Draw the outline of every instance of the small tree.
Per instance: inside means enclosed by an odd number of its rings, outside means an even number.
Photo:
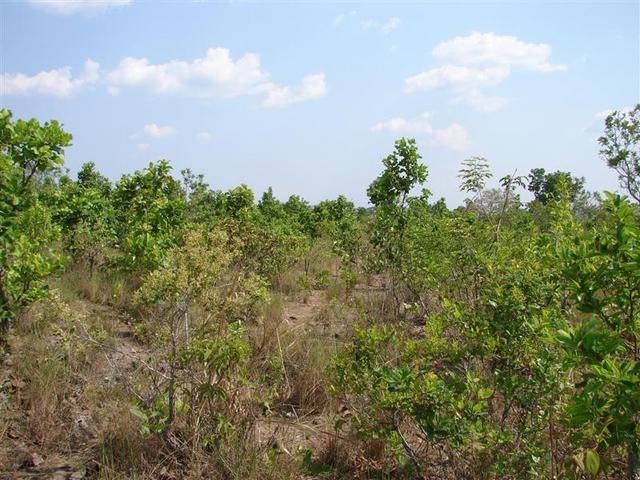
[[[460,187],[461,191],[473,194],[475,199],[484,189],[487,180],[493,176],[489,169],[488,161],[483,157],[479,157],[475,156],[463,161],[458,177],[462,179]]]
[[[414,139],[401,138],[395,142],[394,152],[383,159],[384,170],[381,175],[372,182],[367,191],[369,199],[376,209],[376,225],[373,235],[373,243],[382,248],[386,259],[392,263],[398,259],[406,226],[407,216],[407,208],[409,204],[409,196],[412,189],[424,183],[427,176],[427,167],[419,162],[421,158]]]
[[[243,268],[241,261],[241,239],[230,239],[221,229],[207,230],[195,226],[185,235],[184,244],[169,251],[162,266],[147,275],[135,298],[137,304],[150,315],[146,325],[160,350],[160,362],[165,362],[169,370],[159,378],[157,394],[151,401],[140,405],[132,411],[144,421],[143,430],[166,433],[180,412],[190,412],[197,416],[202,409],[206,410],[209,425],[215,426],[224,421],[225,414],[233,410],[235,397],[231,391],[238,388],[240,372],[249,354],[242,323],[257,317],[259,309],[268,299],[266,283],[262,278]]]
[[[637,104],[633,109],[627,112],[621,111],[615,111],[606,118],[604,134],[598,140],[601,146],[600,154],[610,167],[618,173],[620,184],[635,201],[640,203],[640,104]]]
[[[122,177],[117,184],[113,195],[115,208],[118,213],[118,232],[120,247],[124,254],[120,261],[123,267],[131,271],[151,270],[159,265],[169,249],[178,243],[181,229],[183,225],[186,204],[181,186],[171,175],[171,167],[167,161],[162,160],[156,163],[150,163],[146,169]]]
[[[115,243],[115,214],[112,204],[112,186],[110,181],[96,170],[93,162],[82,165],[75,182],[67,177],[62,177],[57,193],[55,220],[63,227],[65,247],[73,256],[76,261],[83,260],[89,268],[90,275],[94,273],[94,268],[99,266],[106,255],[107,249]]]
[[[72,136],[65,132],[56,120],[41,125],[35,118],[29,121],[19,120],[12,122],[12,113],[7,110],[0,110],[0,330],[5,330],[19,309],[46,293],[45,278],[57,268],[59,261],[50,249],[50,245],[59,233],[51,222],[50,211],[38,201],[37,183],[40,177],[50,174],[63,163],[64,148],[70,145]]]

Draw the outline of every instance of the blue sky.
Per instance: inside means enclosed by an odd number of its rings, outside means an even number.
[[[74,136],[74,144],[67,152],[67,165],[74,173],[83,162],[92,161],[112,179],[164,157],[178,170],[188,167],[204,175],[213,188],[228,189],[245,182],[259,195],[270,185],[282,200],[295,193],[315,202],[343,193],[360,205],[366,205],[366,187],[381,170],[380,159],[393,149],[393,141],[403,135],[416,137],[429,172],[428,186],[436,197],[444,196],[452,207],[463,200],[456,176],[461,161],[473,155],[487,157],[497,178],[517,169],[521,175],[536,167],[566,170],[585,177],[590,190],[617,189],[617,179],[598,156],[597,138],[603,127],[603,112],[628,107],[640,101],[639,2],[384,2],[158,2],[129,0],[77,1],[29,0],[1,3],[1,103],[19,117],[60,120]]]

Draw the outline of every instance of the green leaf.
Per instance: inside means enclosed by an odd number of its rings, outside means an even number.
[[[135,416],[144,422],[148,422],[148,417],[146,413],[139,409],[137,406],[131,405],[129,408],[130,412]]]
[[[585,464],[587,472],[593,475],[597,474],[600,468],[600,457],[596,452],[592,450],[588,450],[585,454]]]
[[[482,388],[478,390],[478,398],[481,400],[485,400],[489,398],[493,395],[493,390],[485,388]]]

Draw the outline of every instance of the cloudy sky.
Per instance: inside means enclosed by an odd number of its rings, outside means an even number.
[[[360,205],[366,205],[366,187],[381,169],[380,159],[392,150],[396,137],[415,136],[430,172],[428,185],[436,197],[444,196],[452,206],[461,201],[456,174],[462,159],[476,155],[488,158],[497,177],[517,170],[523,174],[535,167],[566,170],[587,178],[587,187],[593,190],[616,189],[616,177],[598,157],[597,139],[607,111],[629,107],[640,100],[639,6],[637,1],[587,2],[462,1],[451,4],[439,1],[393,2],[157,2],[138,0],[39,0],[3,1],[0,5],[0,92],[2,106],[12,109],[16,117],[58,118],[74,136],[74,145],[67,151],[67,164],[73,173],[85,161],[93,161],[112,179],[161,158],[169,159],[176,170],[188,167],[204,175],[213,188],[227,189],[246,182],[258,195],[270,185],[283,200],[295,192],[314,202],[343,193]]]

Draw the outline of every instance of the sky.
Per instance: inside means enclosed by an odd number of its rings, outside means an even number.
[[[392,152],[396,138],[415,137],[429,173],[426,187],[453,207],[463,202],[457,175],[462,160],[474,156],[487,157],[496,180],[507,173],[527,174],[532,168],[569,171],[586,178],[589,191],[617,190],[617,177],[598,155],[598,142],[607,112],[628,108],[640,102],[640,9],[638,1],[518,1],[292,2],[101,0],[1,0],[0,5],[0,105],[12,110],[15,118],[58,119],[75,138],[64,160],[73,175],[84,162],[94,161],[100,171],[113,180],[165,157],[177,172],[185,168],[204,175],[211,188],[224,190],[246,183],[258,196],[270,186],[281,200],[295,193],[314,203],[343,194],[360,206],[367,205],[366,188],[382,169],[381,159]]]

